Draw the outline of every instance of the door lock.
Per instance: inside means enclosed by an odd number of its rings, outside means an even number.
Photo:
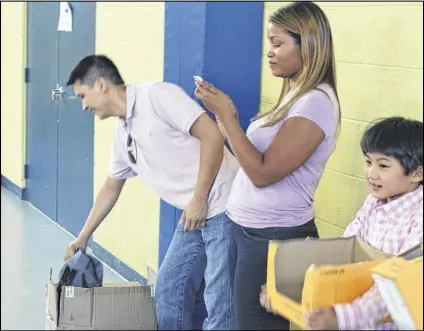
[[[62,99],[65,92],[64,88],[58,84],[57,83],[56,88],[52,89],[52,100],[57,100]]]

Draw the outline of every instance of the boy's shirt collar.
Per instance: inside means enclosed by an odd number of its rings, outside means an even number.
[[[374,207],[384,210],[387,214],[391,214],[391,216],[396,218],[401,216],[404,212],[423,200],[423,185],[419,185],[415,190],[395,200],[388,202],[373,197],[375,203]]]

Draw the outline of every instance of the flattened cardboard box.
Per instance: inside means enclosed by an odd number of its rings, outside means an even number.
[[[354,237],[344,238],[314,239],[306,240],[271,241],[269,245],[267,279],[267,288],[271,301],[272,308],[279,314],[304,329],[303,314],[313,308],[330,306],[336,303],[348,303],[365,293],[374,283],[370,270],[373,267],[384,261],[391,256],[375,249],[358,238]],[[422,249],[417,253],[417,247],[406,253],[410,259],[422,254]]]
[[[105,283],[104,287],[94,288],[63,287],[60,294],[57,286],[50,279],[46,286],[46,309],[45,330],[157,330],[157,323],[154,299],[153,286],[142,286],[137,282]]]
[[[388,309],[396,324],[400,330],[423,330],[423,259],[421,258],[410,261],[400,258],[392,258],[377,266],[371,270],[373,276]]]

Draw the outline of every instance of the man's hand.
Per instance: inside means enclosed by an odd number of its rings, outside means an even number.
[[[337,330],[339,329],[338,325],[338,321],[336,313],[333,307],[327,308],[320,308],[313,311],[305,315],[305,323],[308,330]]]
[[[207,199],[202,199],[193,197],[184,210],[180,220],[181,223],[184,223],[184,231],[190,230],[191,231],[204,226],[206,220],[208,208],[208,203]]]
[[[66,261],[73,255],[74,255],[77,250],[77,249],[81,249],[85,251],[87,247],[87,240],[79,237],[74,241],[70,243],[67,247],[65,252],[64,259]]]

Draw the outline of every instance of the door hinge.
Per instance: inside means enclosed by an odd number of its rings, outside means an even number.
[[[30,165],[26,164],[24,166],[24,178],[27,179],[29,178],[29,166]]]
[[[29,83],[29,78],[30,80],[29,73],[29,68],[26,67],[24,71],[24,75],[25,83]]]

